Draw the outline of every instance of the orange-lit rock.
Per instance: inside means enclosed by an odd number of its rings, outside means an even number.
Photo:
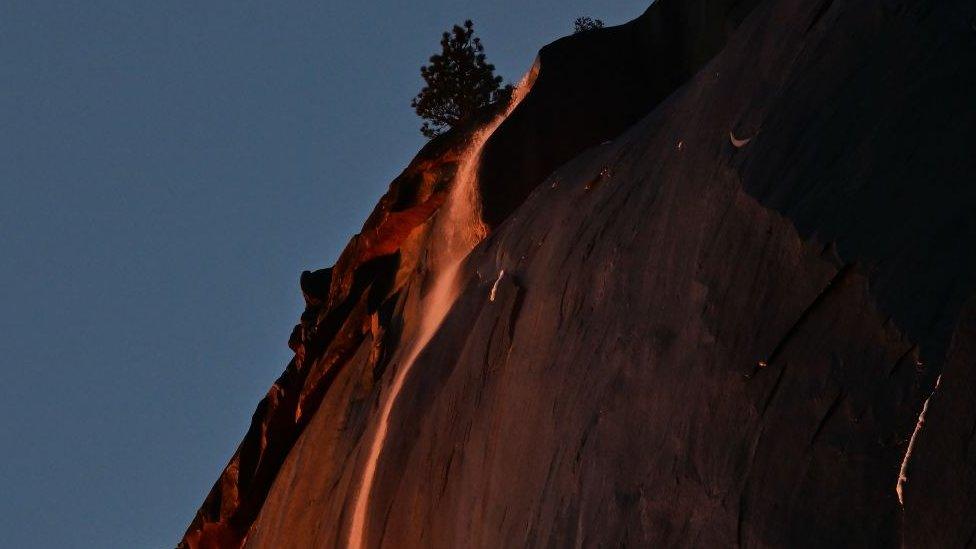
[[[434,213],[447,192],[465,136],[462,131],[431,142],[392,184],[358,234],[350,241],[334,268],[302,273],[300,284],[307,306],[287,343],[297,354],[256,410],[249,430],[236,453],[194,519],[182,543],[186,547],[233,547],[241,545],[248,528],[256,516],[284,458],[328,387],[331,371],[344,361],[362,340],[369,313],[376,310],[376,301],[387,291],[396,274],[400,247],[408,235]]]

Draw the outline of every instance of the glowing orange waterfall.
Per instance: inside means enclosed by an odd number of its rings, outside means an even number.
[[[387,435],[389,418],[395,402],[416,359],[435,333],[456,299],[459,289],[457,275],[461,262],[486,235],[487,231],[481,218],[477,176],[482,148],[489,137],[526,95],[539,71],[537,61],[516,87],[508,108],[475,133],[459,164],[450,195],[435,219],[430,242],[434,243],[432,251],[435,257],[431,291],[422,299],[420,325],[412,345],[401,361],[386,395],[381,395],[382,402],[372,439],[364,438],[363,442],[368,441],[368,453],[355,501],[348,541],[350,549],[362,549],[365,545],[367,512],[378,460]]]

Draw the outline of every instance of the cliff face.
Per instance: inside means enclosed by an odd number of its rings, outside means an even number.
[[[522,87],[520,101],[489,136],[464,129],[430,143],[396,181],[334,268],[301,277],[307,308],[290,341],[296,356],[261,403],[243,442],[191,525],[182,543],[189,547],[433,546],[437,547],[584,546],[958,546],[973,542],[976,527],[976,304],[976,184],[976,112],[970,102],[976,83],[976,7],[966,2],[806,0],[699,2],[660,1],[629,25],[568,37],[540,51],[537,78]],[[460,187],[469,185],[489,235],[471,251],[444,244],[471,227],[451,226]]]

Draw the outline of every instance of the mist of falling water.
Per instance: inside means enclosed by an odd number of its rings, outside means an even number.
[[[387,436],[389,419],[394,404],[417,357],[427,345],[453,304],[460,289],[457,278],[461,263],[468,254],[487,234],[487,229],[482,221],[477,178],[482,148],[490,136],[525,96],[538,75],[538,59],[515,89],[508,107],[472,136],[471,142],[461,159],[449,197],[438,213],[430,235],[432,264],[432,283],[430,292],[422,298],[420,323],[412,345],[397,369],[387,395],[383,398],[375,431],[370,443],[361,481],[356,495],[348,543],[350,549],[362,549],[365,545],[365,530],[367,510],[375,476],[378,459]]]

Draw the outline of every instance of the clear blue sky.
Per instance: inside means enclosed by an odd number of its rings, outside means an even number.
[[[409,100],[421,86],[418,68],[436,49],[441,30],[471,17],[499,74],[516,81],[542,45],[571,31],[572,18],[587,14],[617,25],[643,12],[646,0],[445,1],[409,2],[101,1],[7,0],[0,5],[0,403],[0,547],[172,548],[244,433],[255,405],[291,357],[285,341],[303,306],[297,282],[301,269],[329,266],[391,181],[423,143]]]

